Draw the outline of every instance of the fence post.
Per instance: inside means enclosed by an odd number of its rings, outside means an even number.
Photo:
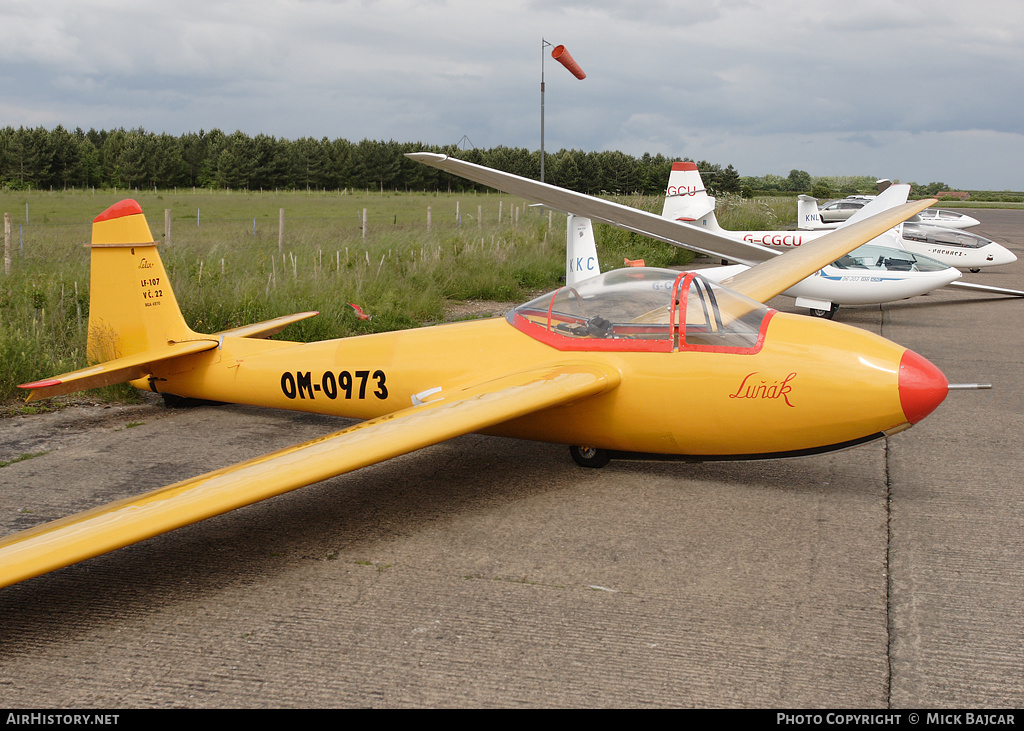
[[[431,229],[432,219],[432,207],[428,205],[427,210],[427,229],[428,233]]]
[[[477,213],[478,229],[482,229],[482,205],[478,205],[477,209]]]
[[[285,209],[280,207],[279,212],[279,253],[283,253],[284,234],[285,220]]]
[[[11,214],[4,212],[4,263],[5,275],[9,275],[11,266],[11,253],[10,249],[11,245]]]
[[[363,207],[362,212],[361,228],[362,230],[362,239],[365,240],[367,231],[367,209]]]
[[[170,245],[171,241],[171,213],[170,209],[164,209],[164,240],[165,244]]]

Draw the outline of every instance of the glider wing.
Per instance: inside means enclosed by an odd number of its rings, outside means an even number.
[[[852,216],[845,221],[839,223],[836,228],[843,228],[868,218],[880,212],[885,211],[907,202],[912,188],[909,184],[894,184],[888,188],[864,206],[856,211]]]
[[[501,377],[489,382],[461,389],[438,389],[418,405],[264,456],[17,533],[0,540],[0,587],[5,586],[307,485],[552,406],[587,397],[615,388],[621,379],[618,371],[590,365],[556,364]]]
[[[544,205],[551,208],[605,223],[716,258],[722,258],[752,266],[760,262],[774,258],[780,253],[759,245],[729,238],[631,207],[485,167],[440,154],[420,152],[405,154],[409,158],[453,174]]]
[[[904,190],[895,191],[872,209],[881,213],[828,234],[784,255],[757,244],[734,240],[626,206],[488,168],[439,154],[422,152],[405,154],[409,158],[479,183],[579,216],[583,216],[702,253],[749,265],[750,269],[721,283],[762,303],[791,287],[820,269],[936,202],[930,199],[893,207],[894,201]]]
[[[950,282],[947,286],[1000,295],[1019,297],[1024,296],[1024,291],[979,284],[961,281]]]

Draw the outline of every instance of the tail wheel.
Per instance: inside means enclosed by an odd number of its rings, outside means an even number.
[[[832,304],[830,309],[826,310],[822,309],[810,309],[809,312],[812,316],[827,319],[832,319],[840,307],[838,304]]]
[[[609,463],[610,458],[606,450],[593,447],[583,446],[570,446],[570,453],[574,461],[579,465],[583,467],[594,468],[599,468],[603,467]]]

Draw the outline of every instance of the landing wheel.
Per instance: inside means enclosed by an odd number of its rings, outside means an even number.
[[[610,458],[606,450],[584,446],[570,446],[570,453],[574,461],[579,465],[583,467],[594,468],[599,468],[603,467],[609,463]]]
[[[972,273],[978,273],[980,272],[980,268],[971,268],[968,270]]]
[[[832,319],[840,307],[838,304],[832,304],[831,308],[826,310],[824,309],[810,309],[809,312],[811,316],[827,319]]]

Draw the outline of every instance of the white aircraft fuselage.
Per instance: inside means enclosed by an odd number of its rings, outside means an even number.
[[[958,230],[964,226],[978,224],[977,220],[967,216],[960,216],[964,221],[973,222],[957,228],[950,227],[946,222],[953,219],[923,215],[930,212],[939,213],[951,213],[927,208],[918,218],[896,227],[891,233],[891,243],[886,244],[927,256],[962,270],[978,271],[982,268],[1012,263],[1016,261],[1016,256],[1001,244],[974,233]],[[800,195],[798,199],[798,224],[802,230],[794,232],[748,232],[756,236],[775,234],[789,234],[799,236],[801,243],[818,237],[842,224],[825,224],[821,222],[816,200],[809,196]],[[770,242],[757,240],[761,245],[772,246]]]

